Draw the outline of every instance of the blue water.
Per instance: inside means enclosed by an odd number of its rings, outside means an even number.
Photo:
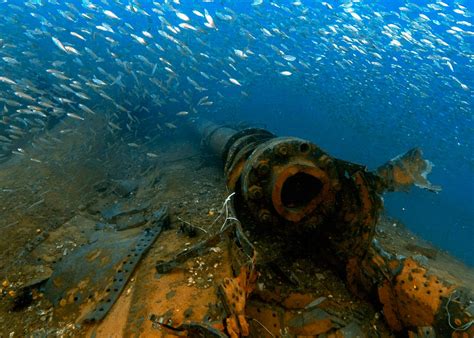
[[[456,22],[463,21],[472,24],[473,1],[446,1],[436,10],[429,7],[429,1],[393,1],[388,5],[383,1],[352,1],[352,9],[361,19],[350,15],[349,2],[327,1],[334,9],[329,9],[320,2],[304,1],[299,5],[291,1],[278,2],[280,9],[264,0],[262,5],[252,7],[250,1],[183,1],[179,4],[168,1],[159,7],[148,1],[134,2],[133,8],[146,11],[149,15],[126,11],[130,1],[94,1],[95,9],[84,8],[79,2],[30,1],[28,7],[23,1],[2,1],[0,5],[2,39],[13,45],[0,50],[3,56],[15,56],[23,67],[1,64],[0,73],[16,81],[26,78],[58,96],[74,99],[74,103],[65,105],[67,110],[88,118],[77,104],[82,102],[98,113],[117,104],[140,118],[154,117],[159,124],[172,123],[179,128],[188,119],[176,116],[179,111],[191,111],[191,117],[201,116],[217,121],[248,122],[265,125],[279,135],[290,135],[309,139],[334,156],[367,165],[370,170],[415,146],[421,147],[426,158],[435,164],[430,180],[444,189],[438,195],[414,188],[410,193],[395,193],[384,196],[387,214],[400,220],[416,233],[474,266],[474,149],[473,96],[473,27]],[[66,82],[56,79],[44,70],[58,68],[70,78],[80,82],[93,101],[82,101],[69,92],[61,92],[57,84]],[[78,75],[90,80],[96,77],[110,84],[120,73],[125,89],[110,85],[101,89],[113,99],[114,103],[99,96]],[[160,19],[160,15],[174,27],[183,22],[173,11],[185,13],[197,31],[184,29],[178,34],[172,33]],[[195,9],[203,13],[205,8],[214,19],[217,29],[203,27],[206,20],[191,13]],[[81,55],[65,53],[52,43],[51,36],[75,48]],[[392,29],[400,46],[384,33],[388,24],[396,25]],[[163,30],[180,41],[181,47],[159,34],[158,30]],[[204,95],[215,103],[211,106],[195,106]],[[0,84],[4,97],[16,98],[6,84]],[[127,117],[121,110],[111,121],[120,125]],[[399,35],[408,29],[416,43],[410,43]],[[286,62],[277,50],[296,57],[296,62]],[[105,17],[103,10],[112,10],[121,20]],[[135,34],[147,40],[146,46],[137,42],[129,33]],[[160,58],[165,58],[174,73],[172,81],[164,63]],[[85,35],[87,42],[69,35],[71,31]],[[97,29],[103,23],[110,25],[113,33]],[[471,33],[448,32],[453,25]],[[459,4],[465,6],[464,15],[453,12]],[[86,51],[86,46],[104,61],[99,62]],[[188,77],[207,90],[198,91]],[[234,49],[243,51],[248,55],[240,59]],[[150,113],[134,109],[137,105],[148,108]],[[59,60],[65,64],[53,68],[52,62]],[[239,81],[240,86],[230,83],[229,76]],[[409,12],[401,13],[400,6],[409,6]],[[292,76],[282,76],[280,71],[291,71]],[[138,55],[144,56],[152,65],[147,65]],[[167,90],[157,86],[153,79],[158,80]],[[13,120],[22,128],[30,125]],[[7,4],[17,4],[19,8],[8,8]],[[420,14],[428,15],[429,21],[420,18]],[[152,102],[157,95],[162,103]],[[154,63],[159,66],[151,76]],[[142,31],[149,32],[153,37],[146,37]],[[266,37],[263,28],[272,34]],[[268,64],[258,54],[268,58]],[[35,55],[24,55],[25,50]]]

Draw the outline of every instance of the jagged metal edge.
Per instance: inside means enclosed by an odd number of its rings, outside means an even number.
[[[105,295],[99,300],[94,310],[87,314],[83,321],[86,322],[95,322],[100,321],[105,317],[119,297],[133,272],[140,261],[160,234],[165,226],[164,221],[160,221],[158,225],[150,229],[146,229],[137,240],[137,242],[134,247],[130,250],[130,255],[127,256],[114,276],[112,285],[109,285],[106,290],[104,290]]]

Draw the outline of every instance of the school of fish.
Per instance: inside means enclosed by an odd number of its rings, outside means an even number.
[[[254,94],[252,85],[258,81],[277,82],[318,95],[344,93],[346,103],[371,98],[399,107],[403,112],[393,117],[395,125],[404,128],[399,122],[405,115],[426,111],[423,121],[434,110],[429,105],[442,105],[444,117],[428,127],[435,131],[444,128],[441,121],[462,118],[466,123],[447,133],[459,147],[473,147],[456,136],[472,130],[473,40],[472,14],[462,1],[447,3],[440,1],[401,1],[401,6],[389,11],[379,2],[356,1],[278,1],[256,0],[252,2],[199,0],[130,1],[114,0],[81,1],[37,0],[0,0],[0,161],[13,155],[35,157],[25,152],[25,142],[63,119],[72,119],[82,124],[97,113],[106,116],[110,133],[134,131],[144,116],[153,117],[157,131],[177,128],[189,117],[222,112],[232,103]],[[418,104],[405,104],[416,100]]]

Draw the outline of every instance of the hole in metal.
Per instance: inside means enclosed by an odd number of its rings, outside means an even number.
[[[308,144],[306,143],[302,143],[299,148],[300,150],[300,152],[304,153],[308,152],[310,148]]]
[[[315,177],[306,173],[300,172],[288,178],[284,183],[281,192],[281,200],[283,205],[287,208],[297,208],[304,207],[312,201],[321,191],[323,186],[321,181]]]

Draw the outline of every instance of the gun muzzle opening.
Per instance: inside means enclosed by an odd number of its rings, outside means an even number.
[[[281,192],[281,200],[284,207],[291,209],[298,209],[306,206],[314,199],[318,196],[322,188],[322,184],[320,180],[308,174],[304,173],[297,173],[286,180],[283,185]]]
[[[281,169],[274,180],[272,192],[272,202],[275,209],[279,215],[289,221],[297,222],[316,209],[318,205],[322,202],[328,186],[328,179],[326,174],[317,167],[305,165],[292,164]]]

